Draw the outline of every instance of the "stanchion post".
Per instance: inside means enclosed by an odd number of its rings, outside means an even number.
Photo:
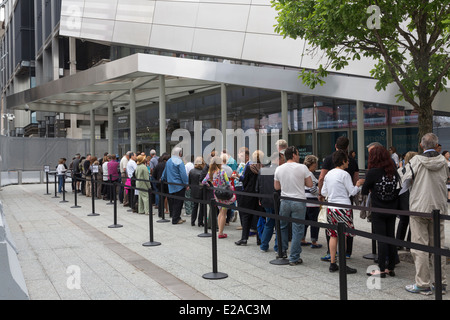
[[[65,200],[65,192],[66,194],[65,187],[65,181],[66,177],[65,172],[63,176],[62,175],[63,183],[62,191],[63,195],[63,200],[59,202],[61,203],[64,203],[69,202]]]
[[[207,204],[205,203],[200,203],[199,206],[200,206],[199,211],[200,209],[203,213],[203,217],[204,223],[203,222],[204,232],[198,235],[198,237],[211,237],[211,235],[208,231],[207,220]],[[208,186],[204,185],[202,187],[202,199],[204,202],[207,198],[207,187]]]
[[[44,172],[46,173],[46,194],[44,195],[49,195],[52,193],[49,193],[49,180],[48,182],[49,178],[49,173],[48,171]]]
[[[438,254],[434,254],[434,261],[435,287],[434,285],[435,291],[435,300],[442,300],[442,276],[441,261],[442,257]],[[440,224],[440,210],[432,210],[433,220],[433,232],[434,244],[433,244],[436,249],[441,249],[441,243],[440,239],[441,235]]]
[[[93,173],[91,176],[91,189],[92,213],[88,214],[88,216],[97,216],[100,214],[96,213],[95,212],[95,178]]]
[[[71,206],[71,208],[81,208],[81,206],[78,206],[77,201],[77,193],[78,193],[77,189],[76,185],[77,187],[77,178],[75,174],[74,175],[73,177],[75,186],[74,199],[74,206]]]
[[[115,194],[116,190],[116,185],[112,178],[112,174],[110,174],[109,177],[109,183],[105,184],[107,185],[107,193],[110,201],[107,203],[105,204],[108,205],[114,205],[112,193],[114,192]],[[112,191],[113,190],[115,191]]]
[[[51,198],[59,198],[57,195],[57,175],[55,171],[55,176],[54,191],[54,197]]]
[[[217,219],[214,208],[215,203],[215,199],[211,199],[210,203],[211,217],[212,242],[212,256],[213,272],[204,274],[203,277],[204,279],[213,280],[223,279],[228,277],[227,273],[218,272],[217,261],[217,240],[216,231]]]
[[[150,188],[148,189],[149,203],[149,229],[150,241],[142,244],[144,246],[158,246],[162,244],[160,242],[156,242],[154,241],[153,228],[153,209],[152,192]]]
[[[339,261],[339,280],[340,296],[340,300],[348,300],[347,287],[347,273],[345,249],[345,224],[342,222],[338,222],[337,228],[338,238]]]
[[[114,209],[114,221],[113,225],[111,225],[107,228],[120,228],[124,226],[122,225],[117,223],[117,199],[116,192],[113,193],[114,203],[113,201]],[[116,188],[116,183],[114,180],[113,184],[114,192]]]
[[[277,238],[278,253],[278,257],[275,259],[270,261],[271,264],[278,265],[285,265],[289,264],[289,260],[283,257],[282,238],[281,232],[280,221],[279,219],[275,218],[275,222]],[[279,217],[280,205],[280,196],[278,192],[274,192],[273,196],[274,202],[275,215]]]
[[[171,222],[169,221],[171,220],[165,219],[164,206],[164,198],[166,198],[162,195],[159,195],[159,200],[158,211],[161,215],[161,219],[160,219],[156,222],[161,223]],[[163,182],[161,181],[159,181],[160,185],[159,192],[162,193],[163,193]]]

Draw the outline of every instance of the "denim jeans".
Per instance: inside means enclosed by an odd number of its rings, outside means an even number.
[[[261,237],[261,242],[260,249],[263,250],[268,250],[269,246],[269,242],[271,241],[275,225],[275,219],[269,218],[267,218],[264,227]],[[275,213],[274,208],[264,208],[266,212],[266,213],[273,214]],[[277,240],[277,235],[275,238],[274,251],[278,251]]]
[[[292,236],[290,253],[289,258],[289,262],[295,262],[300,259],[300,255],[302,251],[301,245],[301,241],[304,235],[305,225],[300,223],[292,222]],[[297,219],[304,220],[306,215],[306,203],[287,200],[282,200],[280,207],[280,215],[286,217]],[[289,222],[281,220],[280,225],[282,240],[282,251],[287,251],[289,245],[288,232],[288,228]]]
[[[62,175],[58,175],[58,192],[61,193],[63,191],[64,187],[63,188],[64,182],[64,176]]]

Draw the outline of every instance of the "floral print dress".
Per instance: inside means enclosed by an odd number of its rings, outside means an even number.
[[[221,170],[214,172],[212,179],[210,179],[209,171],[208,173],[204,179],[203,178],[202,184],[207,184],[208,180],[212,180],[212,183],[214,187],[218,187],[223,186],[230,185],[232,191],[233,190],[234,192],[234,189],[230,182],[226,173],[223,169],[219,169]],[[229,205],[235,202],[236,200],[236,196],[234,193],[233,196],[230,200],[221,200],[217,198],[214,193],[214,197],[216,201],[216,202],[224,204]]]

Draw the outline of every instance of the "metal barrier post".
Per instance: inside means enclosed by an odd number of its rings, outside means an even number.
[[[338,222],[337,228],[338,238],[339,261],[339,280],[340,296],[340,300],[348,300],[347,289],[347,277],[345,247],[345,224],[342,222]]]
[[[442,300],[442,276],[441,261],[442,257],[438,254],[434,254],[434,261],[435,287],[434,285],[435,291],[435,300]],[[433,220],[433,232],[434,244],[433,244],[436,249],[441,249],[441,243],[440,239],[441,235],[440,228],[440,210],[432,210]]]
[[[158,211],[161,215],[161,219],[156,222],[161,223],[170,222],[170,220],[166,219],[165,220],[164,205],[165,196],[159,195],[159,206]],[[164,182],[160,181],[160,185],[159,192],[162,193],[163,193],[163,183]]]
[[[114,199],[113,206],[114,204],[114,224],[109,226],[108,228],[120,228],[124,226],[120,224],[117,224],[117,199],[116,192],[113,193],[115,194],[113,195]],[[113,186],[112,186],[114,189],[114,192],[116,188],[116,182],[113,182]]]
[[[62,191],[63,195],[63,200],[59,202],[61,203],[64,203],[69,202],[65,200],[65,192],[66,194],[65,187],[65,181],[66,177],[65,172],[63,176],[62,175],[63,183]]]
[[[148,192],[149,200],[149,225],[150,241],[142,244],[144,246],[158,246],[162,244],[160,242],[156,242],[154,241],[153,232],[153,208],[152,193],[150,187],[147,192]]]
[[[78,206],[77,201],[77,195],[78,191],[76,185],[77,187],[77,178],[75,174],[74,175],[73,177],[75,186],[74,199],[74,206],[71,206],[71,208],[81,208],[81,206]]]
[[[91,176],[91,195],[92,201],[92,213],[88,214],[88,216],[97,216],[100,214],[96,213],[95,212],[95,196],[96,192],[95,188],[95,184],[96,176],[95,178],[93,173]]]
[[[110,178],[109,180],[111,184],[107,183],[107,194],[110,199],[109,199],[110,201],[105,205],[114,205],[113,200],[112,192],[113,194],[113,191],[115,195],[116,191],[116,185],[112,178],[112,174],[110,174]]]
[[[217,269],[217,237],[216,233],[217,219],[214,208],[215,202],[212,198],[210,202],[211,218],[212,240],[212,254],[213,272],[204,274],[203,277],[204,279],[213,280],[223,279],[228,277],[227,273],[218,272]]]
[[[276,232],[277,236],[278,254],[277,258],[273,260],[270,261],[271,264],[278,265],[285,265],[289,264],[289,260],[283,257],[282,242],[282,237],[281,233],[280,220],[275,218]],[[274,203],[275,215],[279,216],[280,204],[280,195],[276,192],[275,191],[273,195]]]
[[[54,197],[51,198],[59,198],[57,195],[57,175],[55,171],[55,176],[54,191]]]
[[[49,173],[48,171],[44,172],[46,173],[46,194],[44,195],[49,195],[52,193],[49,193],[49,184],[48,186],[49,180],[48,182],[49,177]]]
[[[211,237],[211,235],[208,231],[207,220],[207,204],[205,203],[200,203],[199,206],[199,211],[200,209],[199,216],[200,212],[203,212],[203,217],[204,223],[203,228],[204,226],[204,232],[198,235],[198,237]],[[207,198],[207,187],[208,186],[204,185],[202,187],[202,200],[206,200]]]

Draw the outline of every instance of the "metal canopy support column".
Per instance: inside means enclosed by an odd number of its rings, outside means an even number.
[[[113,112],[114,114],[113,104],[111,100],[109,100],[108,103],[108,152],[109,154],[113,154],[114,152],[114,143],[113,139],[114,133],[113,135],[114,129],[114,123]]]
[[[159,79],[160,88],[159,103],[159,108],[160,130],[160,154],[166,152],[166,104],[165,83],[165,76],[160,74]]]
[[[365,145],[364,140],[365,142],[364,129],[365,131],[364,124],[364,105],[362,101],[358,100],[357,102],[356,100],[357,122],[357,151],[358,165],[360,169],[366,168],[365,167]]]
[[[288,113],[288,105],[287,92],[283,91],[281,93],[281,107],[282,127],[282,139],[288,141],[289,130]]]
[[[90,152],[92,156],[95,156],[95,110],[90,110]]]
[[[227,145],[226,133],[227,129],[227,93],[226,86],[223,82],[221,85],[221,129],[223,138],[222,143],[223,148],[221,149],[225,149]]]
[[[135,91],[134,89],[130,89],[130,150],[134,152],[136,152],[137,145],[136,142],[136,100]]]

